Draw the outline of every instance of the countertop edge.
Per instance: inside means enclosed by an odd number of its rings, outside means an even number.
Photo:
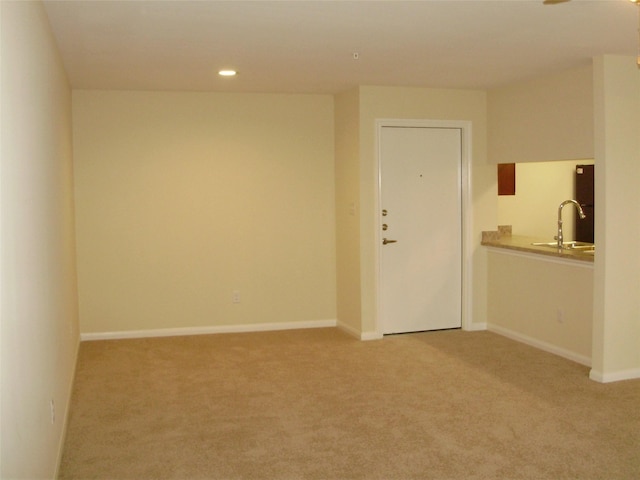
[[[550,257],[580,262],[594,263],[594,255],[585,253],[579,250],[575,251],[571,250],[559,250],[553,247],[531,245],[534,243],[548,242],[550,240],[533,237],[514,235],[505,232],[503,226],[498,232],[483,232],[483,237],[481,245],[491,247],[535,254]]]

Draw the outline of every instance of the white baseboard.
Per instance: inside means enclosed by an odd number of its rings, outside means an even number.
[[[640,367],[635,369],[630,369],[622,370],[614,372],[606,373],[601,372],[594,369],[591,370],[589,376],[590,379],[601,383],[607,383],[640,378]]]
[[[360,340],[364,341],[373,340],[377,340],[383,338],[383,336],[377,332],[362,332],[342,322],[338,321],[337,323],[337,327],[346,333]]]
[[[377,340],[384,338],[382,337],[384,336],[380,333],[375,331],[373,332],[362,332],[360,335],[360,339],[364,341]]]
[[[230,325],[199,327],[173,328],[126,331],[87,333],[81,333],[81,341],[106,340],[117,339],[140,338],[162,337],[228,333],[238,333],[283,330],[336,327],[338,321],[334,320],[312,320],[310,321],[267,323],[236,325]]]
[[[542,341],[503,327],[489,323],[487,327],[488,330],[511,339],[518,341],[542,350],[576,362],[586,366],[591,366],[591,358],[557,346],[547,342]]]
[[[467,326],[463,326],[463,330],[468,331],[482,331],[487,330],[487,323],[485,322],[482,323],[479,322],[475,323],[471,323],[471,324]]]

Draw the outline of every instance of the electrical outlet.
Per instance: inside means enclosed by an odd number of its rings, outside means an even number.
[[[55,422],[55,404],[53,399],[51,399],[50,402],[50,408],[51,424],[53,425]]]
[[[236,303],[234,304],[240,303],[241,299],[240,298],[240,291],[236,290],[232,292],[232,303]]]

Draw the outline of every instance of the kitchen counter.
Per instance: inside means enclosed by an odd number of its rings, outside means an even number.
[[[510,226],[499,226],[497,231],[488,231],[482,232],[482,240],[481,244],[485,246],[520,251],[553,257],[594,263],[594,253],[587,253],[583,250],[575,249],[558,249],[557,247],[541,245],[531,245],[534,243],[553,242],[553,239],[512,235]]]

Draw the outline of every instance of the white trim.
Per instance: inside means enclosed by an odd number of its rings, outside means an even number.
[[[604,373],[591,369],[589,376],[590,379],[601,383],[607,383],[626,380],[639,379],[640,377],[640,368],[633,369],[629,369],[617,371],[616,372]]]
[[[183,336],[226,333],[236,333],[268,331],[298,329],[321,328],[336,327],[338,321],[334,320],[312,320],[310,321],[267,323],[197,327],[175,328],[140,330],[109,332],[85,333],[81,334],[81,341],[105,340],[116,339],[139,338],[166,337],[169,336]]]
[[[361,332],[355,328],[348,325],[342,322],[338,321],[336,327],[343,331],[349,335],[363,341],[376,340],[384,337],[377,332]]]
[[[557,346],[552,344],[520,333],[500,326],[489,323],[487,327],[488,330],[511,339],[539,349],[559,356],[581,364],[587,366],[591,366],[591,358]]]
[[[560,264],[589,269],[593,270],[594,266],[594,263],[590,261],[571,259],[564,257],[558,257],[541,253],[536,253],[486,245],[487,248],[490,252],[505,255],[527,258],[550,263]]]
[[[472,185],[472,124],[469,120],[465,122],[460,122],[463,142],[462,149],[462,176],[461,180],[462,222],[462,330],[473,330],[476,325],[473,321],[472,308],[472,294],[473,284],[472,280],[473,268],[473,236],[472,232],[473,218]],[[486,323],[482,323],[482,324],[486,330]]]
[[[387,127],[457,128],[461,130],[462,144],[460,172],[460,182],[462,235],[461,242],[462,254],[461,263],[462,267],[461,278],[462,295],[461,302],[461,326],[463,330],[476,330],[472,317],[472,253],[473,237],[472,233],[473,213],[471,172],[472,164],[472,122],[468,121],[450,120],[406,119],[376,119],[375,123],[376,133],[376,147],[378,182],[377,189],[375,190],[377,211],[381,212],[381,165],[380,144],[381,128]],[[374,237],[377,247],[377,262],[375,268],[375,281],[377,298],[375,316],[376,338],[383,338],[383,327],[380,320],[380,281],[381,239],[380,230],[376,228]]]
[[[364,341],[377,340],[382,339],[383,337],[384,336],[377,331],[373,331],[371,332],[362,332],[360,335],[360,340]]]
[[[487,330],[487,323],[485,322],[476,322],[471,324],[466,328],[464,328],[464,330],[471,331],[483,331]]]

